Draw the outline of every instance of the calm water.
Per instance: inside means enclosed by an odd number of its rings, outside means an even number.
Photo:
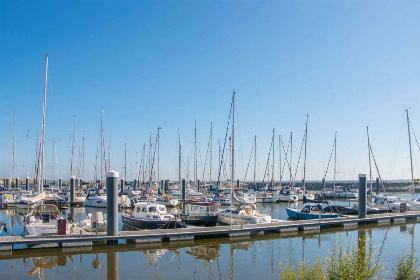
[[[345,231],[341,229],[322,230],[321,234],[309,235],[298,234],[288,237],[281,237],[277,234],[271,234],[252,236],[248,239],[229,240],[228,238],[210,239],[201,239],[186,243],[175,243],[163,242],[162,246],[121,244],[113,246],[97,246],[87,249],[79,248],[15,250],[11,253],[0,253],[0,279],[108,279],[125,279],[199,279],[279,279],[279,262],[286,262],[290,257],[296,264],[304,257],[312,263],[317,255],[327,256],[335,243],[340,242],[345,246],[352,244],[357,247],[357,237],[366,236],[368,242],[372,241],[381,262],[386,264],[381,276],[389,277],[402,250],[409,251],[412,245],[420,252],[420,239],[415,237],[420,231],[420,224],[409,223],[405,225],[387,227],[369,226],[361,227],[357,230]],[[4,209],[0,211],[0,218],[8,223],[10,232],[13,223],[13,234],[23,233],[23,213],[18,213],[14,210]],[[278,219],[286,219],[285,204],[262,204],[257,206]],[[76,220],[84,219],[91,209],[77,208],[70,210]]]

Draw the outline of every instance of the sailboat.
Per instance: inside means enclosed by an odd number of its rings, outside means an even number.
[[[219,220],[221,223],[233,225],[238,224],[256,224],[271,223],[271,216],[257,211],[255,204],[239,204],[239,205],[231,207],[223,211],[219,215]],[[230,195],[231,199],[230,199],[233,203],[233,188],[235,177],[234,144],[235,104],[235,92],[233,92],[231,109],[232,117],[231,136],[230,140],[231,162]]]
[[[411,124],[408,113],[408,109],[406,109],[406,115],[408,131],[408,136],[410,152],[410,156],[411,176],[412,194],[412,198],[413,199],[405,201],[408,203],[407,208],[408,210],[415,211],[420,211],[420,198],[416,200],[415,199],[415,186],[414,182],[413,165],[412,151],[411,142],[411,128],[412,130]]]

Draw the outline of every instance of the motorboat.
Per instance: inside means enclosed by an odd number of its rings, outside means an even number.
[[[140,229],[158,229],[177,228],[184,227],[179,219],[176,219],[174,215],[167,213],[166,206],[155,203],[145,202],[141,202],[135,204],[134,208],[131,214],[121,214],[123,224],[130,227]]]
[[[271,223],[272,219],[270,215],[261,213],[256,210],[255,204],[242,204],[235,207],[228,208],[223,211],[219,213],[219,222],[226,224],[238,225],[243,224],[260,224]]]
[[[401,202],[398,197],[394,196],[384,195],[375,195],[377,196],[373,196],[371,205],[370,206],[383,210],[386,210],[390,212],[400,212]]]
[[[89,213],[87,217],[88,218],[83,220],[78,223],[79,227],[88,232],[105,232],[107,229],[107,222],[104,218],[103,213],[100,211],[97,212]]]
[[[99,195],[98,191],[94,189],[89,190],[89,191],[84,203],[84,206],[89,207],[106,208],[107,206],[107,196],[103,195]]]
[[[219,209],[221,204],[217,202],[210,202],[190,201],[185,202],[185,209],[180,216],[182,221],[188,224],[199,226],[215,226],[218,220],[219,213]]]
[[[167,207],[175,207],[179,205],[179,200],[176,198],[170,195],[164,194],[166,195],[161,196],[156,199],[156,203],[163,205],[165,205]]]
[[[278,197],[278,195],[272,192],[255,192],[256,200],[257,203],[273,203],[277,201]]]
[[[58,234],[58,220],[63,218],[59,210],[55,205],[47,204],[41,204],[34,207],[33,211],[29,214],[25,216],[24,220],[25,224],[24,229],[27,234],[36,236],[45,235]],[[71,225],[66,223],[66,231]]]
[[[213,196],[213,200],[214,202],[218,202],[222,205],[231,205],[230,195],[224,194],[222,194],[216,193],[214,197]]]
[[[256,203],[256,199],[257,201],[255,194],[251,193],[240,192],[236,192],[234,195],[235,202],[239,203],[240,204],[252,204]]]
[[[302,209],[286,208],[287,213],[289,217],[289,218],[301,220],[321,219],[342,217],[342,215],[340,214],[335,213],[331,212],[328,212],[329,208],[328,209],[329,205],[326,203],[308,203],[304,205]]]
[[[45,192],[42,192],[33,196],[31,193],[24,191],[26,192],[21,192],[21,194],[16,198],[15,203],[15,208],[24,209],[29,209],[33,208],[37,205],[42,203],[46,196]]]

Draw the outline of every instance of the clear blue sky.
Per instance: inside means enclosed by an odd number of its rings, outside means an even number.
[[[223,139],[233,90],[237,91],[237,177],[242,180],[255,134],[258,138],[258,178],[262,178],[273,128],[287,140],[290,131],[294,133],[294,164],[296,164],[304,129],[305,113],[309,113],[308,180],[321,180],[330,153],[335,131],[338,131],[338,179],[356,179],[358,173],[368,173],[368,158],[366,140],[366,125],[370,125],[372,146],[382,175],[385,179],[400,178],[409,179],[407,132],[404,109],[409,106],[414,128],[420,138],[420,2],[416,1],[24,1],[2,1],[0,5],[0,91],[1,99],[0,176],[10,176],[13,121],[13,110],[17,110],[16,147],[16,174],[22,177],[33,174],[35,147],[34,139],[40,134],[45,55],[50,55],[46,124],[46,139],[56,138],[60,177],[67,179],[70,175],[70,138],[74,113],[77,119],[76,145],[80,146],[83,133],[86,137],[85,178],[92,179],[100,133],[100,108],[104,108],[105,139],[107,146],[111,140],[111,168],[121,172],[125,136],[128,142],[128,173],[134,172],[137,152],[140,159],[142,144],[161,126],[161,177],[177,179],[177,129],[180,128],[185,156],[193,157],[193,120],[197,120],[201,154],[204,162],[210,123],[214,122],[214,147],[213,178],[216,178],[217,139]],[[53,145],[49,139],[46,144],[47,177],[52,177]],[[415,175],[420,178],[419,149],[413,145],[416,166]],[[326,179],[333,179],[331,171]],[[190,159],[190,176],[193,169]]]

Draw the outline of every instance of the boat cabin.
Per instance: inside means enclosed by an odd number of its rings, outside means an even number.
[[[300,212],[307,213],[311,213],[318,212],[325,213],[326,211],[327,204],[317,204],[309,203],[305,205],[304,206]]]
[[[375,196],[373,199],[373,203],[377,205],[384,205],[390,203],[398,203],[399,201],[399,199],[397,197],[393,196]]]

